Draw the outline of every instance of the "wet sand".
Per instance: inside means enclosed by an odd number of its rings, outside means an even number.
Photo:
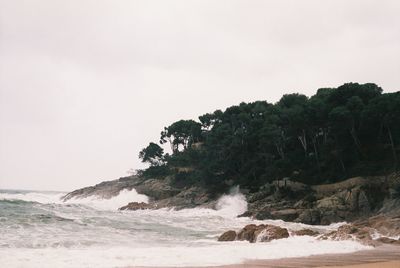
[[[345,254],[332,254],[318,255],[306,257],[278,259],[274,260],[256,260],[248,261],[243,264],[229,265],[222,267],[229,268],[273,268],[280,268],[311,267],[328,267],[332,268],[337,267],[362,268],[360,267],[373,268],[400,268],[400,246],[392,246],[384,245],[371,250],[365,250],[353,253]]]

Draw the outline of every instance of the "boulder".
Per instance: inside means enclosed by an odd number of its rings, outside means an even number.
[[[348,224],[340,226],[336,231],[335,231],[328,233],[321,237],[321,239],[325,240],[326,239],[330,239],[338,241],[345,240],[356,240],[363,244],[369,245],[373,245],[374,244],[371,236],[374,232],[374,230],[368,227],[359,227],[355,226],[352,224]]]
[[[341,198],[337,196],[333,195],[334,196],[326,197],[317,201],[317,208],[323,210],[328,210],[345,209],[345,207],[344,200]]]
[[[261,224],[261,225],[250,224],[250,225],[245,226],[237,235],[237,240],[244,240],[248,241],[252,243],[257,242],[268,242],[272,240],[285,238],[289,237],[289,234],[287,229],[286,228],[282,228],[278,226]]]
[[[271,212],[271,215],[273,219],[280,219],[286,221],[292,221],[299,217],[299,210],[293,209],[282,209],[284,210],[279,210]]]
[[[220,236],[219,235],[218,241],[222,242],[227,241],[233,241],[235,240],[237,235],[235,231],[231,230],[228,231],[224,233]]]
[[[375,229],[377,232],[384,236],[400,236],[400,216],[389,217],[389,216],[382,215],[378,215],[364,220],[359,220],[354,222],[354,225],[358,227],[362,227],[364,226]]]
[[[295,219],[295,222],[300,222],[305,224],[314,225],[320,224],[320,211],[317,209],[304,209],[299,215],[297,219]]]
[[[129,204],[118,209],[121,210],[139,210],[152,209],[156,208],[154,206],[143,202],[130,202]]]
[[[237,235],[237,240],[241,240],[241,241],[245,240],[251,242],[251,243],[256,242],[256,237],[259,232],[261,232],[262,229],[264,229],[265,225],[260,225],[258,226],[254,224],[249,224],[251,225],[246,225],[242,230],[241,229]]]
[[[272,219],[272,215],[271,215],[270,211],[266,210],[263,210],[256,212],[254,216],[255,219],[259,220]]]
[[[399,245],[400,247],[400,239],[398,239],[398,240],[386,237],[381,237],[377,239],[377,241],[382,243],[385,244]]]
[[[311,230],[312,229],[300,229],[302,230],[294,231],[293,233],[294,235],[299,236],[316,236],[320,234],[319,232]]]
[[[282,228],[277,226],[270,225],[266,225],[266,226],[257,236],[256,241],[259,242],[268,242],[274,240],[286,238],[290,237],[289,236],[288,230],[286,228]]]

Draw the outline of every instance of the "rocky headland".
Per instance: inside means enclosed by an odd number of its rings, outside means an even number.
[[[338,183],[318,185],[308,185],[293,181],[287,178],[263,185],[257,192],[250,192],[246,189],[241,189],[248,202],[248,210],[240,216],[250,217],[257,220],[276,219],[313,225],[326,225],[338,222],[348,222],[331,233],[320,233],[316,230],[306,229],[294,231],[272,225],[249,225],[240,230],[230,230],[219,236],[219,241],[246,240],[250,242],[266,242],[287,237],[291,235],[304,235],[317,236],[321,239],[327,239],[340,240],[355,239],[365,244],[374,245],[384,243],[396,245],[400,244],[400,174],[394,173],[388,176],[364,177],[355,177]],[[130,210],[155,209],[169,207],[177,209],[200,207],[214,208],[219,197],[209,194],[206,189],[200,186],[192,186],[176,185],[172,177],[161,178],[146,178],[138,176],[131,176],[112,181],[107,181],[96,185],[76,190],[64,196],[63,201],[73,198],[83,198],[95,195],[102,198],[108,199],[119,194],[123,190],[130,190],[134,189],[140,194],[146,194],[149,198],[149,203],[132,202],[120,208],[120,210]]]

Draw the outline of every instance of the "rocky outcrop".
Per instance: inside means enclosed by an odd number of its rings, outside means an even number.
[[[320,238],[323,240],[329,239],[334,240],[356,240],[364,244],[371,245],[373,240],[371,234],[373,233],[373,229],[370,228],[365,226],[361,227],[357,227],[351,224],[345,224],[347,225],[340,226],[337,230],[324,235]]]
[[[309,229],[300,229],[302,230],[293,231],[292,234],[296,236],[318,236],[320,233],[316,231]]]
[[[132,211],[138,210],[153,209],[157,208],[153,205],[142,202],[130,202],[129,204],[118,209],[121,210],[134,210]]]
[[[204,207],[211,208],[215,206],[215,198],[211,198],[205,189],[199,186],[175,187],[172,177],[158,178],[145,178],[137,176],[131,176],[112,181],[107,181],[96,185],[76,190],[64,196],[62,200],[66,201],[73,198],[83,198],[91,196],[95,196],[105,199],[109,199],[117,195],[123,190],[130,190],[135,189],[139,194],[143,194],[149,197],[149,204],[141,207],[153,208],[173,207],[177,209],[200,207]],[[127,204],[124,209],[128,209],[132,208],[133,210],[140,209],[137,205],[132,205],[130,206]]]
[[[381,213],[387,214],[396,211],[400,216],[400,196],[395,189],[400,189],[400,174],[394,174],[390,176],[374,177],[358,177],[349,179],[338,183],[312,186],[309,186],[286,179],[277,181],[267,184],[260,188],[260,191],[246,195],[249,203],[249,211],[243,214],[243,216],[249,216],[259,220],[270,219],[280,219],[286,221],[291,221],[314,225],[328,225],[332,223],[345,221],[350,222],[362,218],[366,218]]]
[[[249,241],[250,243],[261,242],[268,242],[273,240],[285,238],[289,237],[289,233],[287,229],[272,225],[265,225],[263,224],[259,225],[251,224],[246,226],[237,233],[231,230],[224,233],[218,238],[218,241],[232,241],[236,240],[243,241]]]
[[[356,177],[337,183],[311,186],[293,181],[287,178],[262,185],[257,191],[251,191],[242,190],[248,202],[248,210],[241,215],[259,220],[272,219],[277,219],[315,225],[326,225],[336,222],[353,222],[360,219],[364,219],[378,214],[394,216],[400,215],[400,174],[393,174],[389,176],[373,177]],[[146,178],[138,176],[131,176],[112,181],[103,182],[94,186],[83,188],[72,192],[64,196],[63,200],[74,198],[83,198],[94,195],[106,199],[116,196],[124,189],[128,190],[135,189],[140,194],[146,194],[149,198],[149,205],[143,206],[135,204],[127,205],[124,209],[132,209],[173,207],[177,209],[200,207],[214,208],[218,196],[211,197],[201,185],[188,185],[176,183],[173,176],[169,176],[162,178]]]
[[[218,241],[223,242],[229,241],[233,241],[235,240],[237,235],[235,231],[231,230],[228,231],[224,233],[220,236],[219,235]]]
[[[322,236],[321,235],[321,239],[344,240],[356,240],[364,244],[371,245],[377,245],[381,243],[397,245],[400,245],[400,239],[395,239],[390,237],[400,237],[400,217],[391,217],[381,215],[373,217],[363,220],[359,220],[352,223],[341,226],[335,231],[329,233]]]

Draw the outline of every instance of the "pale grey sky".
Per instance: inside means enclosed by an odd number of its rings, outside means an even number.
[[[0,188],[58,190],[70,190],[126,175],[126,170],[144,167],[137,158],[139,151],[151,141],[157,141],[162,128],[177,120],[195,118],[199,115],[246,101],[263,100],[275,103],[283,93],[300,92],[311,96],[319,87],[335,87],[347,82],[376,82],[387,92],[400,90],[400,1],[338,0],[244,1],[189,1],[144,0],[140,1],[64,1],[48,0],[38,1],[0,0]]]

